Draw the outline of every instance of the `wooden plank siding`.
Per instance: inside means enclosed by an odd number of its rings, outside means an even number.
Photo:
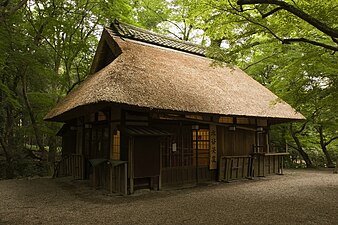
[[[196,166],[191,166],[189,167],[185,167],[163,168],[162,171],[162,185],[165,187],[178,186],[182,186],[192,184],[196,184],[197,179],[196,178]],[[199,166],[198,171],[198,182],[204,182],[216,180],[216,170],[209,170],[208,166]]]
[[[255,145],[255,132],[246,130],[237,129],[234,131],[230,131],[227,127],[221,126],[217,126],[218,150],[218,158],[222,156],[233,156],[248,155],[252,153],[253,146]]]

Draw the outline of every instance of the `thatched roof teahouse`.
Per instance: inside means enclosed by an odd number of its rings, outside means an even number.
[[[91,73],[84,82],[71,92],[46,115],[45,120],[66,122],[66,128],[59,132],[64,141],[64,153],[72,155],[76,153],[83,163],[81,171],[75,172],[82,178],[94,178],[96,166],[101,165],[96,159],[100,158],[128,163],[128,182],[125,186],[131,193],[135,186],[148,182],[156,183],[158,188],[166,184],[170,185],[202,180],[229,179],[234,176],[223,169],[225,163],[236,160],[237,170],[241,169],[242,177],[254,176],[253,171],[261,175],[267,173],[265,166],[255,165],[252,160],[253,154],[260,152],[260,163],[273,159],[275,171],[279,173],[283,154],[271,153],[268,137],[268,132],[270,125],[283,122],[305,119],[290,106],[252,78],[236,67],[212,66],[213,61],[205,56],[205,50],[199,46],[153,33],[133,26],[115,21],[110,27],[104,29],[91,69]],[[67,171],[74,175],[75,171]]]

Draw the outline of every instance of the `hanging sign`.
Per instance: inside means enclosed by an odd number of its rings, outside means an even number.
[[[210,171],[212,169],[217,169],[217,136],[216,125],[210,125],[210,150],[209,167]]]

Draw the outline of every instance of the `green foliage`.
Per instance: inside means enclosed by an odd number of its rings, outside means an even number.
[[[128,22],[132,21],[132,8],[128,0],[101,1],[79,0],[63,1],[65,0],[39,1],[27,1],[26,4],[18,5],[19,1],[11,1],[8,7],[0,8],[0,49],[2,53],[0,57],[0,158],[8,177],[12,177],[17,175],[24,176],[31,174],[39,170],[44,171],[47,158],[44,156],[43,149],[48,149],[47,143],[51,136],[54,136],[60,127],[60,124],[46,123],[42,119],[50,109],[69,91],[84,80],[89,70],[102,27],[109,24],[116,18]],[[24,144],[31,144],[39,148],[39,151],[30,152]],[[13,6],[18,6],[13,10]]]

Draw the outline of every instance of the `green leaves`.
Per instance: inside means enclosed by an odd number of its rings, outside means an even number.
[[[128,0],[101,1],[81,0],[63,1],[65,0],[39,1],[10,1],[10,8],[19,2],[28,3],[9,13],[3,14],[4,7],[0,9],[0,49],[1,53],[0,58],[0,136],[9,155],[18,146],[23,149],[24,144],[21,140],[33,140],[33,145],[39,145],[39,149],[44,149],[42,140],[49,139],[49,134],[54,136],[60,125],[44,123],[43,119],[45,115],[68,90],[80,82],[87,76],[102,27],[108,24],[116,18],[126,21],[131,21],[131,7]],[[0,154],[6,150],[0,146]]]

